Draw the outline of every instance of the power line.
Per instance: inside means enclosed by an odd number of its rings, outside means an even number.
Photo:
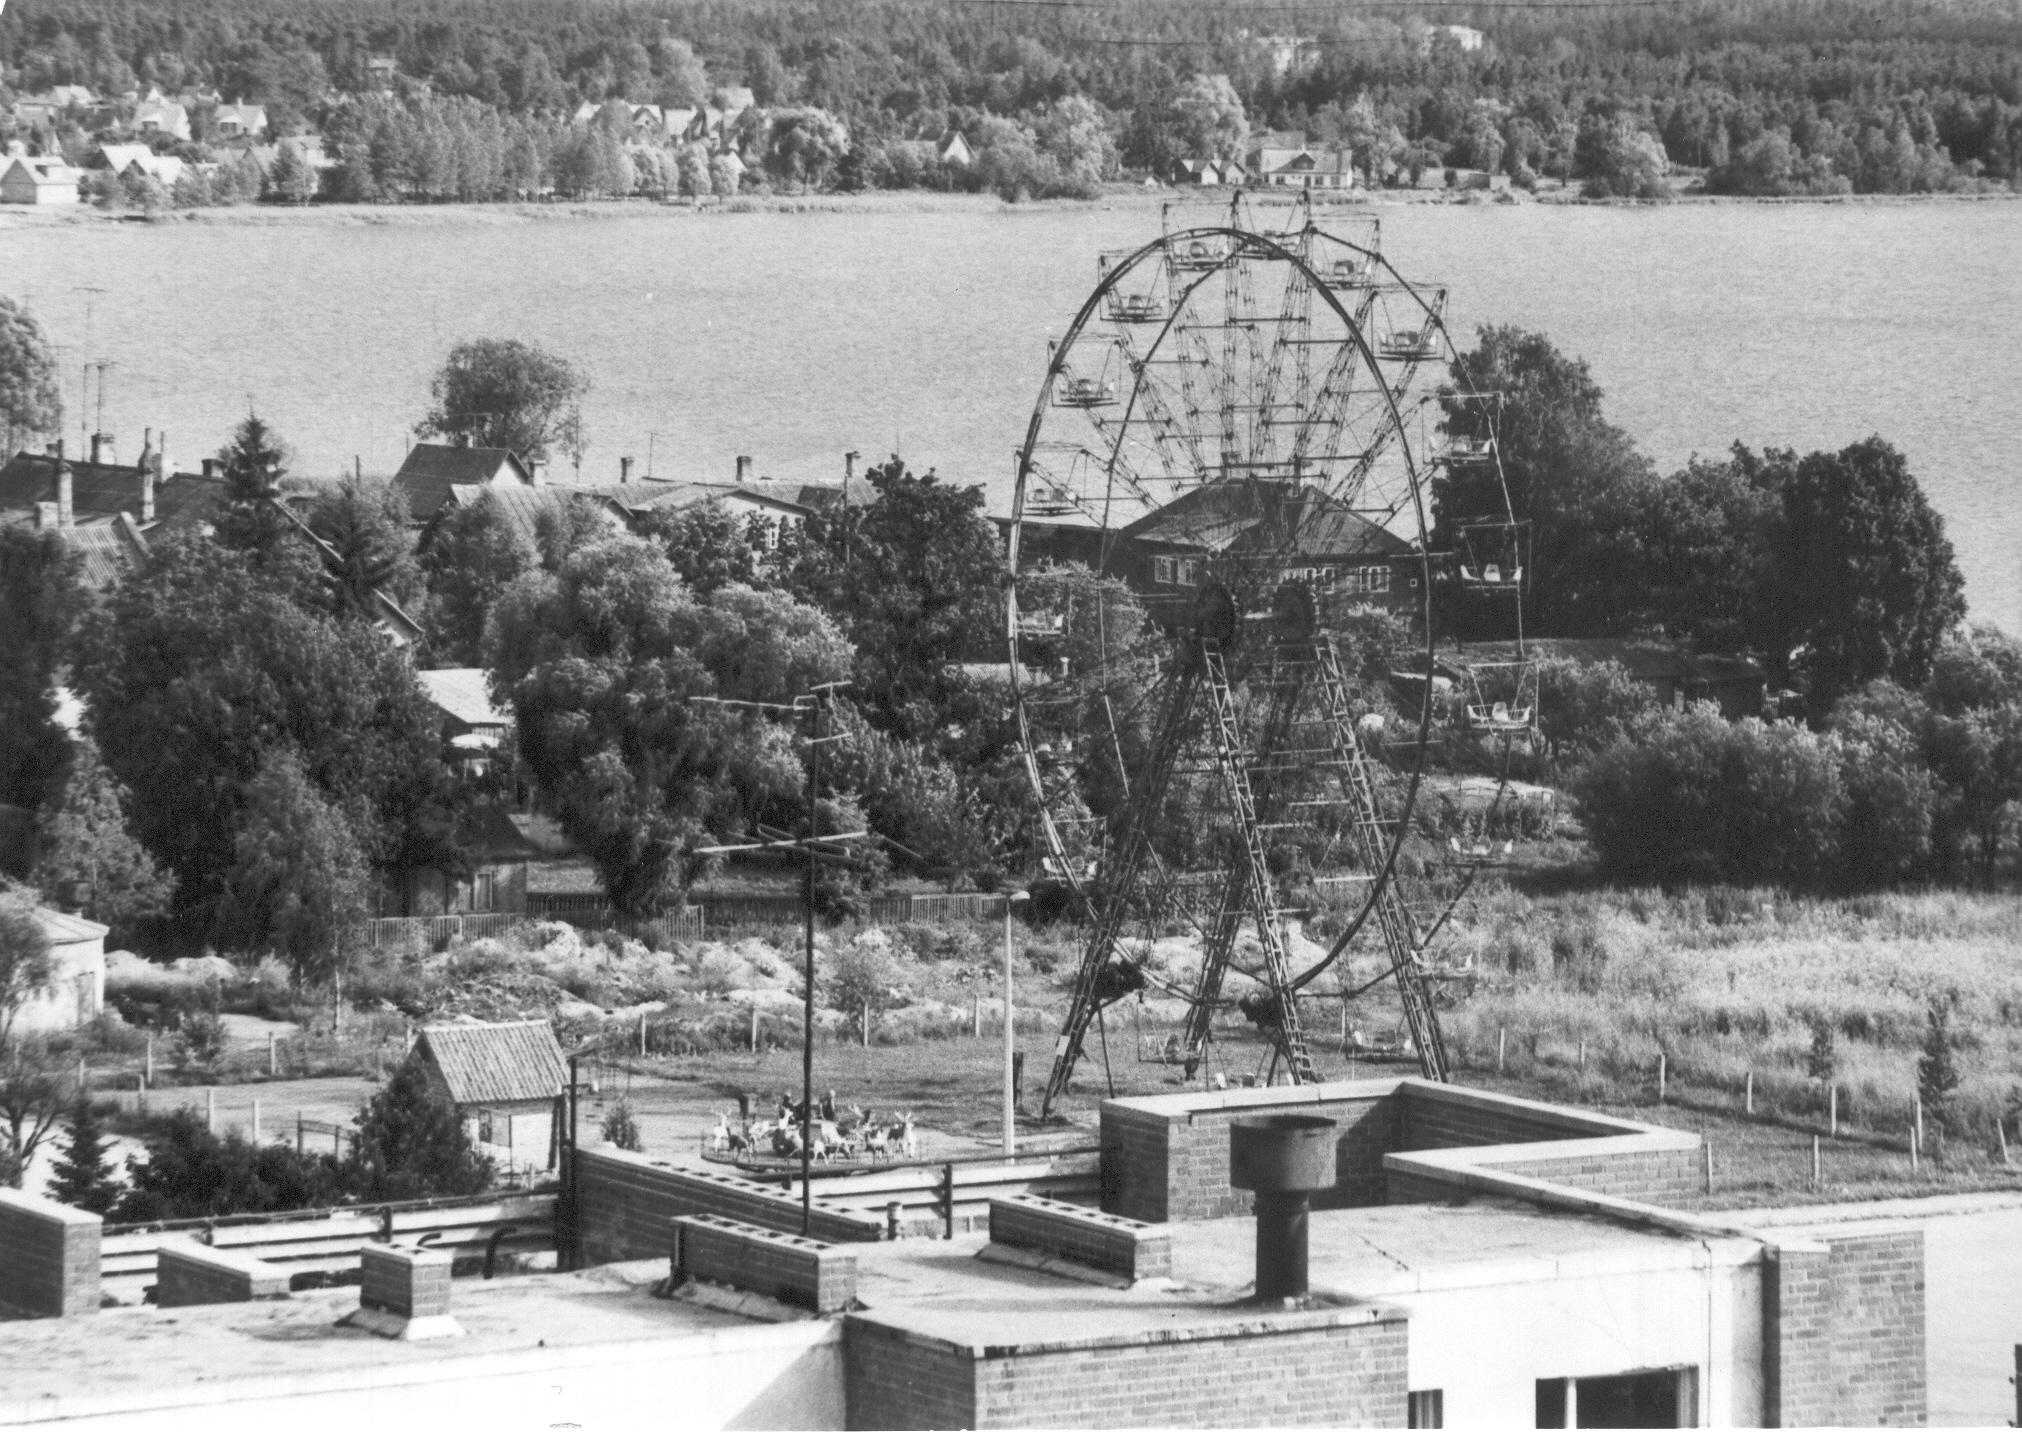
[[[1193,13],[1216,13],[1236,18],[1260,14],[1314,14],[1351,19],[1357,12],[1386,11],[1462,10],[1476,12],[1511,12],[1581,10],[1689,8],[1692,0],[1357,0],[1349,5],[1286,3],[1244,5],[1175,3],[1159,7],[1164,11],[1183,10]],[[993,7],[1000,9],[1122,11],[1141,12],[1144,6],[1124,0],[947,0],[956,5]]]

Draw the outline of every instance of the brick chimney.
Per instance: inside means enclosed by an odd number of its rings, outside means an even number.
[[[64,528],[72,527],[74,519],[74,476],[72,468],[66,461],[63,440],[58,440],[56,453],[57,505],[57,524]]]
[[[158,456],[153,445],[153,429],[144,429],[144,445],[137,464],[140,487],[140,508],[139,521],[146,523],[154,521],[154,488]]]
[[[526,465],[533,484],[537,486],[543,486],[547,484],[548,478],[548,461],[545,457],[528,460]]]
[[[98,432],[91,435],[90,460],[93,464],[115,465],[117,461],[117,446],[114,434]]]
[[[740,454],[736,459],[736,482],[742,484],[746,482],[750,474],[752,463],[752,457]]]
[[[218,477],[219,461],[214,458],[203,458],[201,462],[202,476],[209,480]]]
[[[621,456],[620,484],[628,483],[634,459],[630,456]]]

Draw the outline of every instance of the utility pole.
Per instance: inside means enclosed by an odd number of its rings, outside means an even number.
[[[854,477],[855,465],[860,455],[858,451],[852,450],[844,454],[845,468],[845,479],[842,490],[843,548],[843,559],[846,582],[849,574],[851,550],[850,502],[849,495],[850,485]]]

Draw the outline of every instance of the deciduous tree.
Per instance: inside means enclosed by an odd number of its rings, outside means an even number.
[[[1926,681],[1944,638],[1965,616],[1963,584],[1944,526],[1900,452],[1877,436],[1832,453],[1766,453],[1765,462],[1776,468],[1781,510],[1769,543],[1775,573],[1768,616],[1775,638],[1772,656],[1786,659],[1809,683],[1812,709],[1823,716],[1841,696],[1882,675],[1914,688]]]
[[[420,559],[432,599],[429,607],[430,648],[444,664],[465,667],[481,664],[486,619],[506,590],[538,561],[534,546],[487,488],[475,503],[456,507],[437,524]]]
[[[641,539],[620,535],[578,551],[554,573],[530,573],[500,604],[491,639],[492,679],[516,710],[521,755],[540,786],[555,800],[563,826],[595,864],[611,901],[627,913],[650,914],[679,889],[681,855],[705,831],[740,834],[758,817],[788,820],[804,779],[790,739],[779,727],[749,713],[695,701],[719,693],[755,701],[786,702],[813,683],[837,679],[848,669],[849,648],[825,618],[779,595],[725,587],[705,606],[682,583],[660,550]]]
[[[322,984],[338,971],[355,926],[368,914],[366,869],[356,836],[340,811],[309,781],[293,751],[281,746],[269,752],[246,792],[246,807],[235,842],[236,861],[227,873],[218,923],[219,937],[228,947],[278,958],[305,984]]]
[[[82,735],[73,743],[61,801],[43,823],[41,856],[35,872],[37,885],[53,900],[68,882],[85,882],[92,892],[88,914],[112,927],[115,939],[128,937],[138,923],[163,913],[174,890],[174,877],[160,871],[144,845],[134,835],[127,815],[128,796],[105,766],[95,741]]]
[[[20,444],[38,435],[55,433],[61,430],[63,412],[54,351],[40,322],[14,299],[0,295],[0,429],[5,429],[6,455],[11,456]]]
[[[584,444],[579,404],[588,390],[588,380],[573,363],[536,346],[510,338],[469,340],[455,346],[432,382],[433,407],[420,424],[422,433],[449,437],[482,447],[510,449],[524,460],[547,460],[554,451],[578,456]]]
[[[0,528],[0,802],[34,810],[43,805],[60,773],[67,746],[65,734],[55,721],[54,685],[82,602],[75,557],[58,534],[13,526]]]

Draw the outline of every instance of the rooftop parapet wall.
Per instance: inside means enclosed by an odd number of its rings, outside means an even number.
[[[670,1220],[680,1215],[713,1214],[776,1232],[800,1234],[802,1205],[798,1197],[740,1178],[699,1170],[681,1170],[641,1155],[606,1147],[578,1152],[578,1236],[584,1260],[594,1263],[667,1257],[671,1240]],[[814,1238],[829,1243],[878,1241],[884,1226],[875,1216],[833,1207],[816,1198],[809,1231]]]
[[[1407,1322],[1401,1313],[1378,1305],[1297,1312],[1264,1313],[1086,1336],[977,1345],[940,1337],[874,1313],[849,1314],[845,1330],[849,1428],[1220,1426],[1403,1426],[1407,1415]]]
[[[1691,1192],[1699,1142],[1696,1136],[1510,1096],[1407,1078],[1112,1100],[1102,1104],[1103,1210],[1152,1223],[1247,1215],[1252,1195],[1229,1185],[1229,1125],[1241,1117],[1270,1112],[1312,1113],[1335,1120],[1341,1129],[1337,1145],[1338,1183],[1312,1202],[1319,1209],[1435,1199],[1439,1193],[1407,1169],[1401,1186],[1388,1156],[1404,1152],[1474,1150],[1461,1161],[1469,1165],[1485,1157],[1500,1167],[1630,1197],[1664,1197]],[[1422,1197],[1399,1199],[1398,1187],[1417,1191]]]
[[[0,1187],[0,1303],[32,1316],[65,1317],[98,1312],[100,1301],[102,1219],[97,1216],[56,1202]]]

